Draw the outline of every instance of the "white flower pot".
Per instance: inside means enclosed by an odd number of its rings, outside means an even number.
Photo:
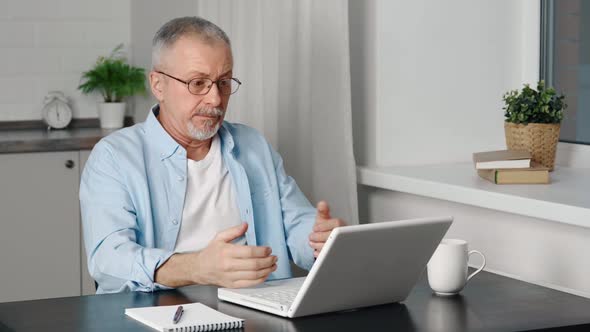
[[[126,103],[123,102],[119,103],[98,103],[98,110],[101,128],[105,129],[109,129],[122,128],[123,126],[125,114]]]

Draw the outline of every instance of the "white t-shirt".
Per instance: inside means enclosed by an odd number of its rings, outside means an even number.
[[[241,222],[237,201],[230,175],[223,162],[221,154],[219,135],[215,135],[209,151],[205,158],[199,161],[187,159],[187,186],[180,230],[174,251],[179,253],[199,251],[208,245],[218,232],[240,224]],[[245,238],[243,237],[235,243],[245,244]]]

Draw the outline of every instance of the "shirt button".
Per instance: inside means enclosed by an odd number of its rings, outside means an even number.
[[[165,153],[161,153],[160,156],[163,157],[165,156]]]
[[[179,181],[183,181],[184,179],[184,177],[182,176],[178,176],[177,179]]]
[[[250,212],[249,209],[246,209],[246,215],[249,215]]]
[[[175,226],[176,225],[178,224],[178,220],[177,219],[173,219],[172,222]]]

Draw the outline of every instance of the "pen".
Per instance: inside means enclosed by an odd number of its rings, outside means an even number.
[[[180,320],[184,311],[183,308],[183,306],[179,306],[176,311],[173,318],[173,324],[177,324]]]

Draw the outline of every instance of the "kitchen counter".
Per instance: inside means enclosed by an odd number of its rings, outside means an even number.
[[[66,151],[75,150],[90,150],[102,138],[115,131],[97,128],[77,128],[48,131],[48,129],[6,129],[0,130],[0,154],[10,153],[41,152]]]
[[[0,121],[0,154],[15,153],[68,151],[79,150],[91,150],[100,139],[120,129],[101,129],[97,118],[77,118],[72,120],[68,128],[48,130],[46,124],[42,121],[38,120],[26,121]],[[132,126],[134,123],[132,116],[126,116],[124,120],[124,127]]]

